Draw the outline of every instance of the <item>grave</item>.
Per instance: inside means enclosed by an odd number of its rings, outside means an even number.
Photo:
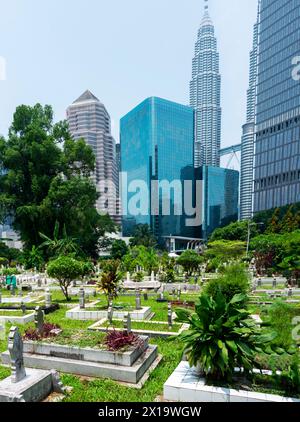
[[[43,400],[49,396],[52,392],[63,393],[66,391],[62,384],[56,371],[52,370],[45,370],[25,368],[24,363],[24,347],[22,338],[17,327],[12,327],[9,334],[8,347],[8,360],[11,365],[12,372],[11,376],[0,382],[0,402],[38,402]]]
[[[125,351],[112,351],[100,348],[98,349],[86,347],[83,348],[70,346],[65,346],[54,343],[43,342],[39,341],[24,341],[24,352],[23,357],[26,368],[36,368],[46,370],[54,369],[61,372],[96,378],[106,378],[131,384],[137,384],[158,358],[158,349],[156,345],[149,345],[148,337],[140,336],[142,343],[137,346],[133,346]],[[2,362],[8,365],[11,361],[9,350],[2,354]]]

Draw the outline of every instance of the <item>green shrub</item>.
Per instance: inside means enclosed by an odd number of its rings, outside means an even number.
[[[293,328],[292,324],[292,320],[295,314],[295,311],[292,305],[286,303],[280,300],[274,303],[268,310],[268,322],[272,328],[277,334],[277,336],[274,342],[278,347],[281,347],[287,350],[293,345],[292,333]]]
[[[206,285],[205,289],[205,293],[209,296],[216,298],[216,297],[220,291],[226,298],[229,302],[236,294],[242,294],[246,296],[249,291],[250,284],[249,283],[249,277],[244,265],[240,264],[232,264],[224,269],[222,274],[217,278],[211,281]]]
[[[181,323],[186,323],[190,325],[190,329],[179,335],[179,339],[183,341],[186,355],[191,366],[199,366],[204,375],[215,380],[229,380],[233,377],[235,367],[243,367],[246,373],[252,372],[256,364],[256,355],[265,351],[267,345],[269,346],[275,335],[270,333],[263,335],[260,328],[250,316],[250,312],[242,308],[245,298],[243,295],[235,295],[229,303],[224,295],[219,292],[215,299],[205,294],[200,296],[199,302],[196,306],[196,313],[181,309],[176,310],[177,317],[177,321]]]

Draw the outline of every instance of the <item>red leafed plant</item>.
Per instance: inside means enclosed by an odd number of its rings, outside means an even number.
[[[43,326],[43,332],[39,333],[37,329],[33,328],[30,328],[25,331],[23,338],[26,340],[36,341],[45,338],[55,337],[60,329],[58,325],[47,323],[46,322]]]
[[[118,331],[114,330],[109,332],[108,332],[106,337],[104,341],[104,343],[110,351],[117,351],[122,349],[128,346],[133,346],[137,347],[142,348],[144,344],[143,340],[138,336],[132,333],[129,333],[125,331]]]

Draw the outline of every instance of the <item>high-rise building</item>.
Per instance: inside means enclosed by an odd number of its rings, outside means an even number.
[[[87,90],[71,105],[67,108],[67,117],[70,131],[74,139],[84,138],[86,143],[92,147],[96,158],[96,162],[95,171],[92,178],[97,187],[97,191],[101,194],[97,204],[97,209],[102,212],[108,213],[117,223],[121,222],[118,212],[119,201],[118,200],[119,193],[118,182],[119,181],[116,157],[116,144],[114,139],[111,134],[111,128],[110,117],[104,105],[91,92]]]
[[[217,40],[215,36],[214,26],[208,12],[207,0],[206,0],[205,11],[198,34],[198,36],[195,47],[195,55],[193,59],[192,70],[192,79],[190,83],[190,104],[195,110],[195,168],[204,165],[219,167],[220,163],[221,123],[221,78],[219,68],[219,55],[217,49]]]
[[[238,219],[239,180],[239,172],[234,170],[207,166],[202,166],[202,167],[195,169],[195,180],[202,180],[201,191],[201,210],[202,220],[201,231],[198,232],[196,237],[200,237],[206,240],[212,234],[215,229],[225,226]]]
[[[257,72],[258,44],[259,8],[258,10],[258,19],[254,26],[253,35],[253,47],[250,53],[249,87],[247,93],[247,111],[246,122],[243,128],[243,132],[241,144],[241,165],[240,198],[240,220],[246,220],[251,219],[252,215],[253,196],[254,160],[254,148],[255,126],[255,106],[256,94]]]
[[[260,10],[259,37],[258,68],[256,112],[255,166],[254,189],[254,212],[257,212],[294,203],[300,201],[300,77],[299,73],[300,53],[300,5],[298,0],[262,0]]]
[[[194,110],[190,107],[154,97],[150,97],[144,101],[121,119],[120,129],[121,151],[122,186],[123,228],[123,236],[132,236],[134,227],[139,224],[148,224],[161,243],[163,243],[163,237],[172,235],[188,236],[194,233],[194,227],[189,227],[186,223],[185,209],[183,205],[184,191],[184,180],[193,180],[194,169],[193,165],[194,143]],[[160,182],[166,185],[156,190]]]

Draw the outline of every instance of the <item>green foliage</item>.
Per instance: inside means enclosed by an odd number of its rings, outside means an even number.
[[[300,266],[299,262],[300,250],[300,231],[298,230],[290,233],[278,234],[261,235],[253,239],[250,244],[250,249],[252,252],[256,262],[256,266],[259,272],[263,273],[269,269],[275,271],[284,272],[285,276],[290,280],[295,279],[299,282],[300,278]]]
[[[283,371],[280,377],[276,376],[279,385],[284,387],[285,391],[287,391],[291,393],[291,394],[300,393],[300,363],[299,352],[295,354],[292,362],[288,369]]]
[[[294,309],[291,305],[286,303],[282,301],[276,301],[268,310],[268,320],[271,327],[273,331],[277,333],[277,336],[273,343],[282,348],[288,350],[292,347],[294,342],[292,338],[292,331],[293,329],[292,320],[294,316]]]
[[[16,268],[13,267],[9,268],[11,267],[7,268],[0,269],[0,275],[5,276],[11,276],[16,275],[20,273]]]
[[[203,257],[199,255],[196,251],[192,250],[185,250],[180,256],[177,260],[177,264],[181,266],[182,266],[188,277],[191,277],[194,273],[199,272],[200,268],[200,266],[203,262],[204,261]]]
[[[102,272],[100,280],[97,285],[100,289],[104,291],[104,292],[107,297],[108,302],[118,297],[118,291],[119,283],[121,282],[123,274],[120,270],[120,260],[108,260],[102,262],[102,268],[103,272]]]
[[[130,240],[130,245],[131,247],[138,246],[151,247],[149,248],[155,247],[157,243],[155,238],[149,226],[150,225],[145,224],[145,225],[140,224],[135,227],[134,231],[133,236]]]
[[[208,259],[212,259],[216,258],[220,260],[220,262],[230,262],[228,261],[239,259],[245,256],[246,248],[246,243],[239,241],[235,241],[217,240],[219,241],[208,242],[208,248],[205,252],[205,257]]]
[[[249,277],[244,265],[236,263],[225,268],[222,275],[216,279],[209,281],[205,288],[205,293],[212,298],[216,299],[219,293],[223,294],[227,301],[230,301],[235,295],[239,294],[243,294],[246,299],[250,288]]]
[[[56,221],[52,238],[49,237],[42,233],[40,233],[40,237],[45,241],[40,245],[40,249],[47,249],[47,255],[51,257],[55,256],[72,254],[73,253],[77,254],[79,252],[79,248],[77,244],[77,239],[72,238],[67,235],[66,227],[64,224],[61,237],[60,234],[60,225],[58,221]]]
[[[240,306],[246,301],[243,295],[235,295],[230,302],[227,302],[225,297],[220,293],[215,299],[204,294],[199,297],[199,304],[196,305],[196,313],[181,309],[176,310],[177,318],[177,322],[186,323],[190,325],[190,329],[182,333],[180,337],[184,344],[190,366],[199,366],[205,375],[215,380],[227,379],[231,379],[234,373],[234,367],[243,367],[246,372],[250,372],[254,369],[256,354],[262,352],[265,348],[274,338],[274,334],[262,335],[261,331],[257,324],[250,317],[250,312]]]
[[[137,271],[139,272],[135,272],[133,276],[133,280],[136,282],[142,282],[144,278],[145,275],[143,271]]]
[[[122,262],[122,266],[125,271],[129,271],[131,272],[135,271],[136,267],[139,266],[143,268],[150,276],[153,271],[157,271],[159,266],[159,258],[156,251],[152,248],[148,248],[144,246],[136,246],[131,248],[127,254],[123,257]]]
[[[112,259],[122,259],[128,252],[128,247],[125,241],[118,239],[119,240],[115,240],[112,242],[110,256],[111,254]]]
[[[210,243],[218,240],[239,241],[246,242],[248,237],[248,233],[249,223],[248,221],[238,221],[240,222],[235,222],[225,227],[216,229],[213,233],[210,238]],[[258,233],[257,226],[252,224],[250,227],[250,232],[251,238],[259,234]]]
[[[35,247],[37,246],[31,246],[33,247],[29,250],[30,249],[25,249],[21,256],[21,261],[26,269],[33,269],[42,270],[45,264],[45,262],[42,253],[39,248]]]
[[[174,269],[175,268],[168,268],[161,272],[160,277],[160,281],[163,283],[174,283],[176,280],[176,273]]]
[[[47,266],[47,272],[48,276],[52,278],[57,279],[60,285],[62,291],[65,297],[68,302],[70,299],[68,292],[68,289],[72,282],[73,281],[84,276],[88,270],[84,263],[78,260],[71,256],[59,256],[59,257],[49,262]]]
[[[5,168],[8,172],[0,177],[0,219],[9,216],[14,216],[13,224],[14,229],[18,232],[26,250],[31,251],[33,246],[38,247],[43,241],[40,236],[42,232],[46,237],[51,238],[57,220],[62,227],[67,226],[69,236],[78,240],[79,246],[85,254],[96,257],[99,237],[108,229],[112,230],[115,226],[107,216],[100,216],[94,207],[98,196],[95,186],[88,177],[94,168],[95,160],[92,150],[83,140],[73,140],[68,130],[67,122],[53,123],[53,112],[50,106],[43,107],[38,104],[33,107],[23,105],[16,109],[7,141],[0,139],[0,168]]]

